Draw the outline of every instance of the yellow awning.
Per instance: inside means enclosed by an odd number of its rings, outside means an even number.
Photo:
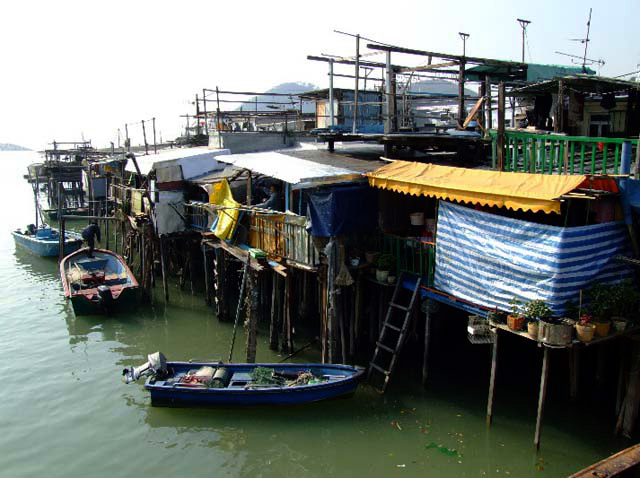
[[[407,194],[429,196],[456,201],[492,206],[504,207],[515,210],[543,211],[547,213],[560,213],[560,202],[555,199],[579,186],[587,177],[582,175],[550,175],[480,170],[394,160],[393,162],[367,174],[371,186]]]

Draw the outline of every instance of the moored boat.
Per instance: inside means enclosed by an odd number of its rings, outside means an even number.
[[[111,251],[95,248],[93,257],[88,256],[89,248],[83,248],[65,257],[60,264],[60,273],[66,299],[70,299],[76,315],[110,313],[117,310],[135,306],[138,300],[138,282],[122,257]]]
[[[328,364],[256,364],[169,362],[158,352],[148,356],[148,362],[137,368],[124,370],[123,375],[128,383],[146,376],[145,388],[150,392],[152,406],[191,406],[200,407],[233,406],[286,405],[306,403],[350,395],[354,393],[363,376],[364,369],[348,365]]]
[[[31,229],[27,228],[27,231],[23,232],[21,230],[11,231],[17,245],[24,247],[34,254],[41,256],[57,256],[59,252],[59,231],[50,227],[43,227],[36,229],[35,226],[30,226]],[[82,238],[80,234],[72,231],[65,231],[64,254],[67,255],[79,249],[82,245]]]

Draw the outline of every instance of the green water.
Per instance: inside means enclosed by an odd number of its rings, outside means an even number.
[[[143,363],[147,354],[160,349],[169,359],[220,358],[227,356],[232,325],[219,323],[200,297],[171,288],[171,306],[163,306],[159,289],[155,306],[144,306],[132,313],[115,317],[76,317],[63,296],[55,261],[35,257],[15,248],[9,231],[34,220],[30,186],[22,179],[27,164],[35,159],[33,153],[0,153],[0,201],[3,219],[0,240],[0,420],[0,477],[177,477],[320,477],[329,476],[408,477],[565,476],[630,444],[611,435],[612,421],[599,418],[596,411],[585,416],[570,408],[548,406],[541,451],[535,453],[532,443],[535,421],[535,393],[523,396],[499,388],[493,427],[484,425],[489,361],[487,352],[479,367],[482,377],[476,381],[457,381],[455,376],[436,378],[427,392],[419,384],[419,362],[395,381],[389,393],[383,396],[362,385],[353,398],[288,408],[236,410],[213,410],[152,408],[142,384],[126,385],[119,380],[122,367]],[[258,361],[273,361],[281,358],[267,348],[265,334],[259,336]],[[244,336],[240,333],[236,348],[238,360],[243,352]],[[295,358],[301,361],[316,359],[315,352]]]

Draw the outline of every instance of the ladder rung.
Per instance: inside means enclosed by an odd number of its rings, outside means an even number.
[[[391,324],[387,322],[385,322],[384,326],[385,326],[392,329],[393,330],[398,331],[396,332],[401,332],[402,330],[401,328]]]
[[[399,309],[405,311],[405,312],[409,310],[409,308],[392,302],[391,302],[388,304],[392,307],[398,308]]]
[[[389,372],[381,367],[371,362],[370,365],[370,367],[375,369],[387,376],[389,375]]]
[[[388,346],[379,342],[376,342],[377,346],[382,349],[387,351],[393,354],[397,353],[396,352],[395,350]]]

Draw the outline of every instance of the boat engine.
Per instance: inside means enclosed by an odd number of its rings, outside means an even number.
[[[97,286],[98,299],[101,305],[105,308],[109,308],[109,307],[113,301],[113,296],[111,290],[108,286],[104,285]]]
[[[125,368],[122,373],[123,379],[126,383],[130,383],[144,377],[154,375],[158,378],[161,378],[167,375],[167,361],[165,356],[160,351],[152,354],[148,355],[148,361],[145,363],[137,367],[129,369]]]

